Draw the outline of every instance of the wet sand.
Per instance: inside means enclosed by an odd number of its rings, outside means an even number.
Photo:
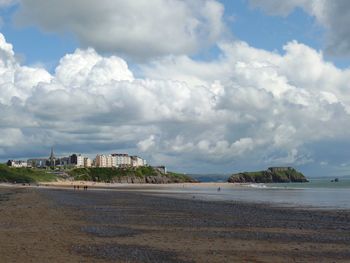
[[[350,262],[350,211],[312,211],[272,207],[254,204],[230,202],[208,202],[197,200],[187,200],[156,196],[130,190],[116,191],[83,190],[34,188],[0,188],[0,254],[2,262]]]

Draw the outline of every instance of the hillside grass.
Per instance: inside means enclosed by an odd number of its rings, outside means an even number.
[[[134,176],[142,178],[146,176],[156,176],[160,174],[154,168],[147,166],[143,167],[131,168],[114,168],[116,167],[110,168],[76,168],[69,171],[68,174],[74,178],[74,180],[92,181],[99,182],[108,182],[113,181],[113,178],[120,177],[130,176]]]
[[[46,171],[37,169],[35,168],[11,168],[4,164],[0,164],[0,182],[15,183],[26,183],[45,182],[56,181],[57,177],[53,174],[47,173]]]
[[[167,174],[163,174],[159,171],[150,166],[142,166],[144,167],[130,168],[114,168],[116,167],[110,168],[76,168],[69,171],[68,174],[74,178],[74,180],[90,181],[101,182],[112,182],[114,178],[123,177],[128,177],[126,176],[144,178],[148,176],[165,176],[169,178],[173,177],[180,181],[188,181],[192,180],[190,177],[183,174],[172,172],[168,172]]]

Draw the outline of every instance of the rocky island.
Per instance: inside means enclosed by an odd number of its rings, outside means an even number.
[[[291,167],[271,167],[264,171],[250,172],[244,172],[232,175],[228,180],[228,182],[233,183],[278,183],[301,182],[308,182],[304,175]]]

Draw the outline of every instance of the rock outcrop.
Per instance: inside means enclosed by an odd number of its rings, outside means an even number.
[[[301,182],[308,182],[308,181],[303,174],[290,167],[272,167],[264,171],[252,172],[245,172],[232,175],[228,180],[228,182],[233,183],[278,183]]]
[[[161,184],[178,183],[193,182],[197,182],[196,180],[188,178],[189,179],[181,179],[173,177],[169,177],[164,175],[163,176],[159,175],[155,176],[147,176],[143,177],[131,176],[127,176],[117,177],[113,178],[112,182],[115,183],[120,183],[141,184]]]

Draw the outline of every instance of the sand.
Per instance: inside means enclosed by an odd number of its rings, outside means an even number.
[[[22,188],[0,187],[0,253],[2,262],[350,262],[350,216],[348,211],[310,211],[271,207],[262,205],[243,203],[206,202],[197,200],[183,200],[156,196],[132,190],[118,191],[91,190],[53,189],[45,187]]]

